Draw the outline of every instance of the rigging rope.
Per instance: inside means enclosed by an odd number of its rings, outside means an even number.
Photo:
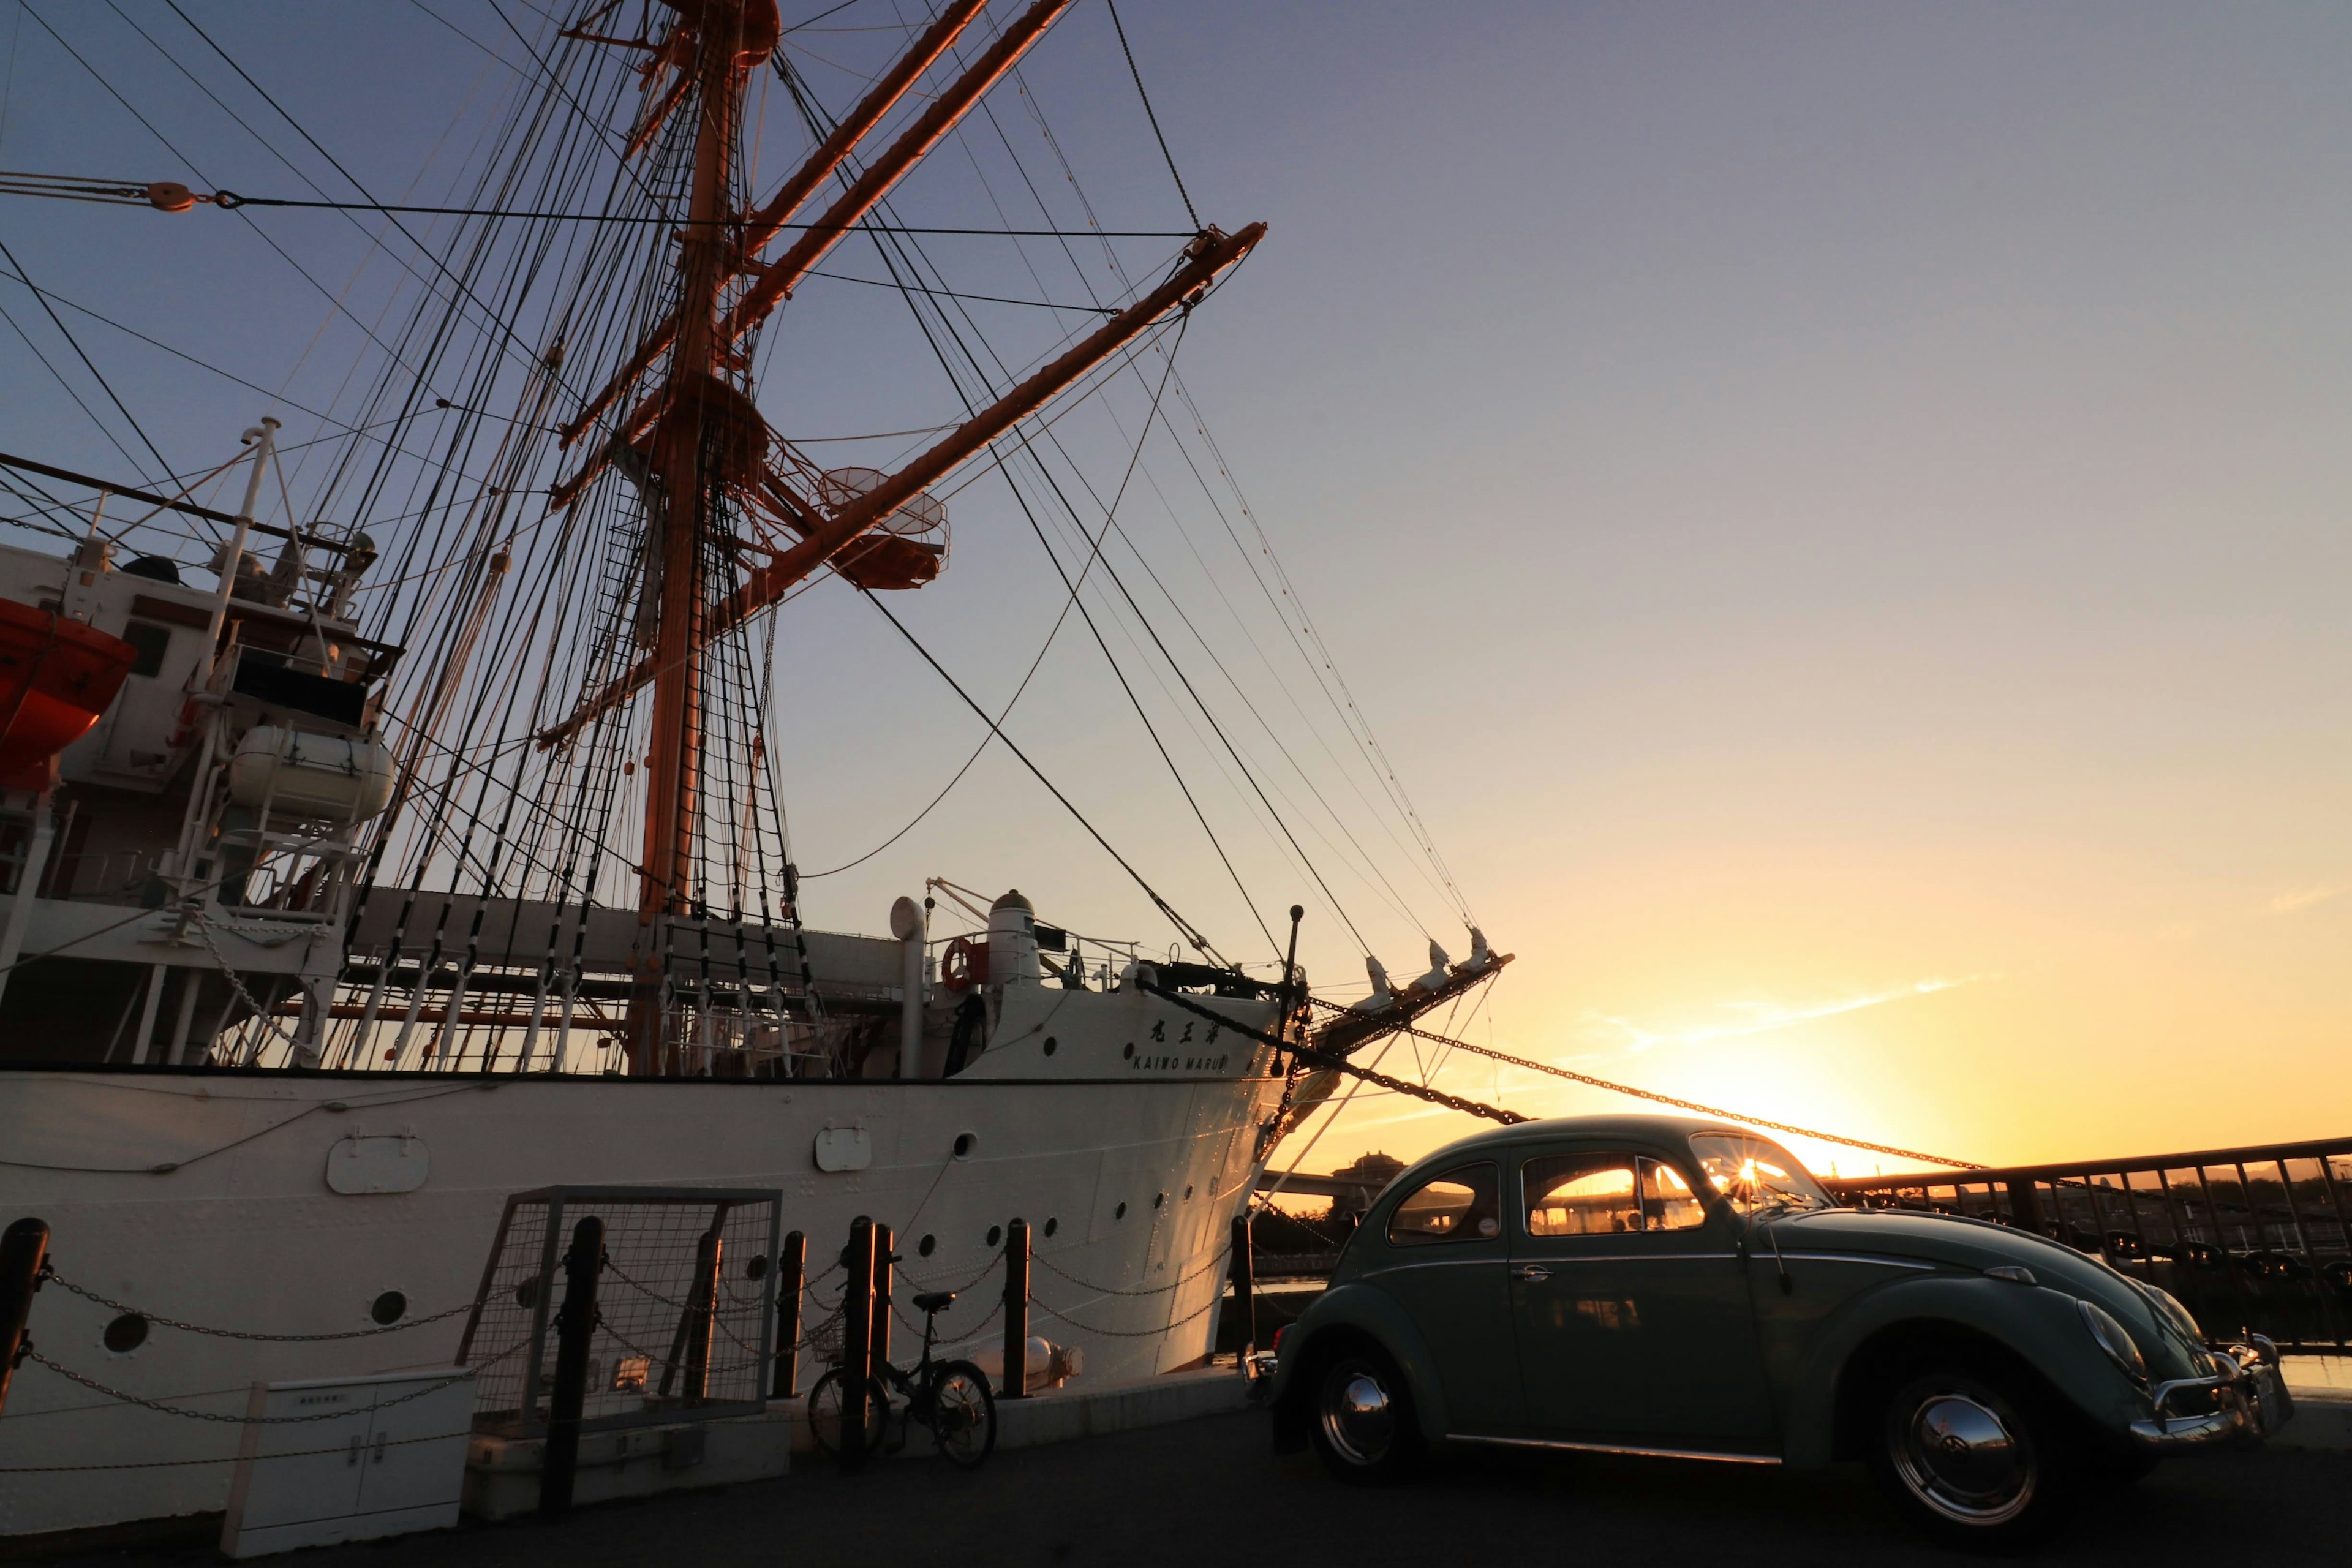
[[[1202,227],[1156,116],[1113,0],[1107,0],[1108,8],[1144,110],[1181,200],[1196,231]]]
[[[1761,1118],[1658,1093],[1419,1029],[1401,1024],[1392,1031],[1512,1066],[1686,1110],[1840,1145],[1955,1169],[1979,1170],[1991,1168],[1981,1163],[1878,1143]],[[1328,1000],[1309,996],[1310,1005],[1344,1015],[1348,1009]]]

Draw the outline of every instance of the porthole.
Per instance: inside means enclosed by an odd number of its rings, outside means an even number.
[[[404,1294],[397,1290],[387,1290],[379,1295],[371,1305],[369,1316],[380,1326],[389,1326],[398,1321],[404,1316],[408,1304]]]
[[[999,1247],[1003,1238],[1003,1227],[992,1225],[987,1233],[985,1245],[991,1248]]]
[[[1156,1194],[1153,1202],[1154,1208],[1158,1209],[1164,1206],[1168,1194],[1164,1190]]]
[[[1192,1199],[1194,1194],[1194,1186],[1189,1184],[1184,1190],[1183,1196],[1186,1201]]]
[[[930,1257],[936,1249],[937,1242],[935,1235],[926,1234],[921,1237],[918,1247],[919,1255],[927,1258]]]
[[[1123,1220],[1128,1211],[1128,1204],[1122,1200],[1115,1206],[1114,1220]]]
[[[535,1309],[539,1299],[539,1280],[535,1278],[524,1279],[515,1289],[514,1297],[519,1306],[527,1310]],[[377,1305],[380,1310],[382,1304],[381,1300]],[[379,1321],[391,1321],[379,1318]],[[394,1318],[399,1314],[395,1311]]]
[[[966,1160],[971,1156],[977,1147],[977,1135],[967,1131],[956,1136],[952,1147],[952,1156],[958,1160]]]
[[[143,1344],[148,1335],[150,1324],[147,1319],[139,1313],[125,1313],[111,1320],[105,1327],[102,1337],[105,1348],[110,1352],[120,1354],[129,1353]]]
[[[1044,1226],[1043,1232],[1044,1236],[1049,1238],[1055,1236],[1058,1227],[1058,1217],[1049,1217]]]
[[[1132,1059],[1134,1053],[1134,1047],[1132,1042],[1128,1042],[1123,1048],[1123,1059]]]
[[[1049,1058],[1055,1054],[1057,1047],[1057,1039],[1053,1037],[1047,1037],[1045,1040],[1043,1046],[1043,1053]]]
[[[768,1269],[770,1259],[763,1254],[755,1254],[747,1261],[744,1271],[745,1279],[758,1280],[763,1279]]]

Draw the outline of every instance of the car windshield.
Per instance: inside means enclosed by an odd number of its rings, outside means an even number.
[[[1828,1208],[1836,1205],[1796,1159],[1771,1141],[1751,1134],[1704,1132],[1692,1135],[1692,1149],[1706,1176],[1744,1215],[1770,1210]]]

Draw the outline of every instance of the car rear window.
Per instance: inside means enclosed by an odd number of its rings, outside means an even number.
[[[1391,1213],[1387,1236],[1392,1245],[1412,1246],[1492,1239],[1499,1235],[1497,1167],[1490,1162],[1454,1168],[1430,1177],[1402,1199]]]

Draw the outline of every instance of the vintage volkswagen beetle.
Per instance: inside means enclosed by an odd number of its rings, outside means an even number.
[[[1624,1114],[1528,1122],[1465,1139],[1423,1159],[1384,1190],[1345,1247],[1328,1290],[1281,1337],[1272,1392],[1278,1448],[1311,1446],[1342,1478],[1372,1482],[1397,1477],[1433,1441],[1581,1449],[1808,1467],[1863,1459],[1916,1521],[1945,1535],[1989,1542],[2036,1532],[2084,1485],[2137,1476],[2162,1455],[2255,1440],[2291,1410],[2270,1344],[2210,1346],[2179,1301],[2060,1243],[1994,1224],[1927,1213],[1841,1208],[1786,1151],[1753,1131],[1705,1121]]]

